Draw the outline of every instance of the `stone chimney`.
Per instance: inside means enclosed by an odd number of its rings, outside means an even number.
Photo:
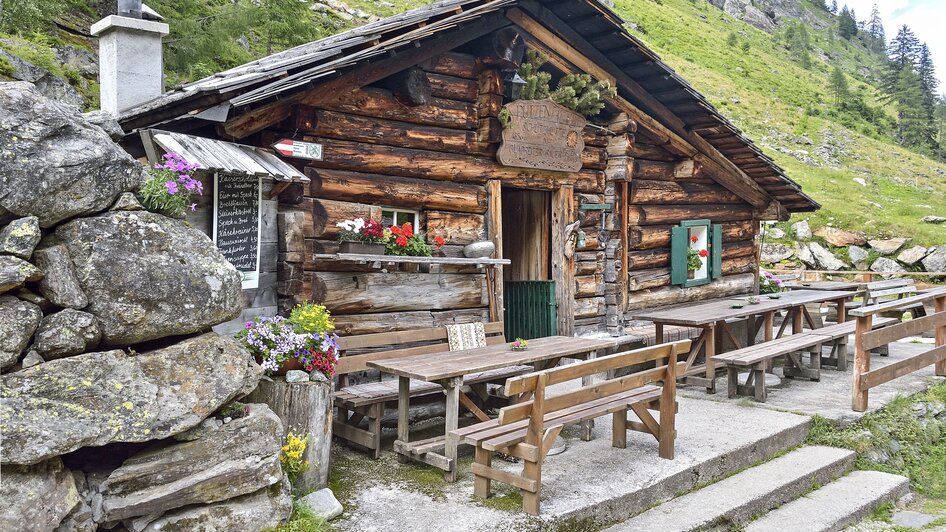
[[[91,34],[99,38],[100,90],[101,109],[117,117],[124,111],[161,95],[164,91],[162,37],[169,33],[169,25],[160,22],[142,19],[143,7],[140,0],[118,0],[118,15],[110,15],[91,26]],[[144,11],[149,14],[154,12],[144,6]]]

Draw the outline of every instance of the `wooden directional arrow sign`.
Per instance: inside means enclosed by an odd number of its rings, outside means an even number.
[[[288,157],[316,160],[322,160],[323,156],[323,148],[322,144],[305,142],[284,138],[277,141],[272,147],[279,153]]]

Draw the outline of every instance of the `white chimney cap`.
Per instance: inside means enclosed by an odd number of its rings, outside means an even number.
[[[169,34],[169,24],[141,19],[136,19],[114,15],[110,15],[95,23],[91,26],[90,31],[91,35],[98,36],[107,30],[117,28],[159,34],[163,36]]]

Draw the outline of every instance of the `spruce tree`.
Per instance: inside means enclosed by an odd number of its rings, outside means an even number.
[[[919,57],[920,43],[908,26],[903,25],[887,47],[888,62],[881,80],[881,88],[890,100],[896,99],[895,95],[901,82],[901,73],[905,70],[913,70],[917,64]]]
[[[810,48],[810,37],[805,24],[800,22],[795,22],[789,29],[786,34],[789,48],[794,58],[800,63],[803,68],[808,69],[811,65],[811,61],[809,52]]]
[[[838,12],[838,7],[837,0],[832,0],[830,11],[831,13],[836,15]]]
[[[933,121],[936,102],[936,90],[938,86],[938,80],[936,76],[935,69],[927,44],[923,43],[920,48],[917,63],[917,73],[919,77],[923,93],[923,107],[931,124]]]
[[[839,16],[838,25],[838,32],[841,37],[848,40],[856,36],[858,31],[857,24],[853,11],[848,8],[847,5],[844,5]]]
[[[877,4],[873,4],[871,15],[867,25],[867,31],[871,40],[869,44],[869,49],[875,53],[882,53],[885,51],[886,41],[885,32]]]
[[[830,79],[830,83],[835,100],[835,105],[839,107],[846,101],[849,96],[849,86],[846,77],[840,68],[836,64],[833,68]]]
[[[900,73],[897,84],[894,102],[897,108],[898,122],[897,140],[902,145],[917,148],[930,146],[930,123],[922,104],[923,96],[922,85],[919,77],[913,68],[904,68]]]

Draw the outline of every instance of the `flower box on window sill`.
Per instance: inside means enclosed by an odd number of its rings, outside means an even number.
[[[385,255],[385,245],[382,243],[368,243],[353,241],[341,241],[339,244],[339,253],[370,255]]]

